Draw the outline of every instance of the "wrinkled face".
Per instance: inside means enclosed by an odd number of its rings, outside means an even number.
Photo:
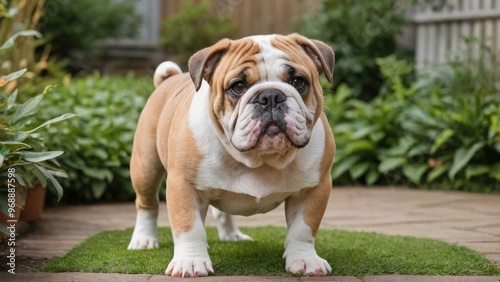
[[[252,166],[258,166],[265,162],[277,167],[285,166],[293,157],[297,149],[308,145],[312,129],[322,111],[323,103],[323,93],[319,83],[319,71],[321,71],[321,51],[314,53],[314,43],[299,35],[281,36],[271,35],[250,37],[235,41],[226,42],[219,56],[206,62],[215,64],[214,71],[207,76],[210,87],[210,97],[211,117],[222,140],[233,156]],[[299,40],[304,40],[304,44]]]

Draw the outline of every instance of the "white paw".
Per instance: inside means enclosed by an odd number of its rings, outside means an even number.
[[[145,236],[137,235],[137,236],[134,234],[128,246],[128,250],[133,250],[148,249],[159,248],[159,242],[157,237],[149,236]]]
[[[219,232],[219,237],[220,241],[254,241],[252,240],[254,239],[238,230],[230,233]]]
[[[293,274],[298,274],[304,276],[323,276],[329,274],[332,270],[332,269],[328,262],[317,255],[298,258],[294,255],[287,257],[286,262],[286,270]]]
[[[188,258],[180,259],[176,259],[175,256],[169,264],[165,272],[166,275],[177,277],[202,277],[214,273],[212,262],[208,256],[197,256]]]
[[[157,215],[149,211],[140,211],[137,215],[136,223],[131,240],[128,246],[128,250],[151,249],[155,248],[159,248],[159,242],[157,234]]]

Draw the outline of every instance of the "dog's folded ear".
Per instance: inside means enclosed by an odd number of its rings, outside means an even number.
[[[197,92],[200,88],[203,80],[210,81],[211,76],[222,56],[229,47],[231,40],[227,39],[222,39],[214,45],[210,47],[205,48],[192,55],[188,62],[189,72],[193,81]]]
[[[307,54],[314,62],[318,68],[320,72],[322,71],[329,82],[333,84],[333,75],[335,60],[335,56],[334,52],[330,46],[321,41],[307,38],[298,34],[291,34],[290,36],[294,37],[296,41],[304,50]]]

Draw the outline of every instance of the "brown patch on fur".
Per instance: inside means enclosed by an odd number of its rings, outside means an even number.
[[[276,48],[286,53],[288,62],[289,65],[295,69],[298,73],[302,73],[308,77],[310,85],[308,95],[304,98],[304,102],[310,110],[314,112],[314,120],[308,120],[308,128],[311,130],[322,112],[323,106],[323,91],[319,82],[319,70],[317,65],[315,62],[305,50],[300,43],[306,42],[308,39],[299,35],[293,34],[288,36],[278,36],[272,41],[272,45]]]
[[[213,92],[210,97],[210,103],[214,109],[210,113],[212,119],[217,122],[219,131],[224,132],[220,126],[221,118],[233,112],[235,107],[236,103],[230,96],[225,93],[227,89],[235,78],[239,77],[243,72],[246,76],[246,80],[249,85],[253,84],[261,78],[257,66],[257,60],[254,55],[260,52],[260,48],[255,42],[250,39],[243,39],[236,41],[232,41],[230,45],[221,59],[217,67],[217,71],[213,74],[211,83],[212,91]]]

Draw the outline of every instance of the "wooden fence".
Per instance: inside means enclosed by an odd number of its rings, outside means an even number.
[[[465,39],[470,38],[478,39],[479,41],[484,43],[487,48],[491,48],[498,58],[500,58],[500,0],[442,0],[440,1],[434,1],[433,5],[422,7],[416,7],[414,13],[409,16],[409,20],[416,25],[416,44],[415,48],[417,69],[423,69],[446,61],[461,60],[466,56],[471,55],[478,58],[483,58],[486,62],[490,59],[485,54],[479,44],[472,44],[470,49]]]
[[[210,0],[211,9],[216,16],[228,17],[235,21],[238,27],[235,39],[249,35],[278,33],[285,34],[292,32],[293,25],[300,20],[302,16],[321,7],[321,0],[214,0]],[[204,0],[138,0],[136,3],[136,9],[142,16],[143,21],[140,27],[138,37],[131,39],[126,39],[109,40],[107,44],[135,46],[137,47],[144,46],[157,47],[160,43],[160,33],[163,21],[170,16],[175,15],[181,12],[183,3],[199,3]]]
[[[235,37],[238,38],[250,35],[261,34],[270,34],[275,33],[286,34],[292,32],[293,23],[301,19],[302,15],[316,10],[321,7],[321,0],[225,0],[209,0],[213,12],[218,16],[226,16],[234,20],[238,27]],[[199,3],[204,0],[193,0],[189,1],[183,0],[165,0],[161,2],[161,18],[165,19],[170,16],[181,12],[181,7],[183,2]]]

